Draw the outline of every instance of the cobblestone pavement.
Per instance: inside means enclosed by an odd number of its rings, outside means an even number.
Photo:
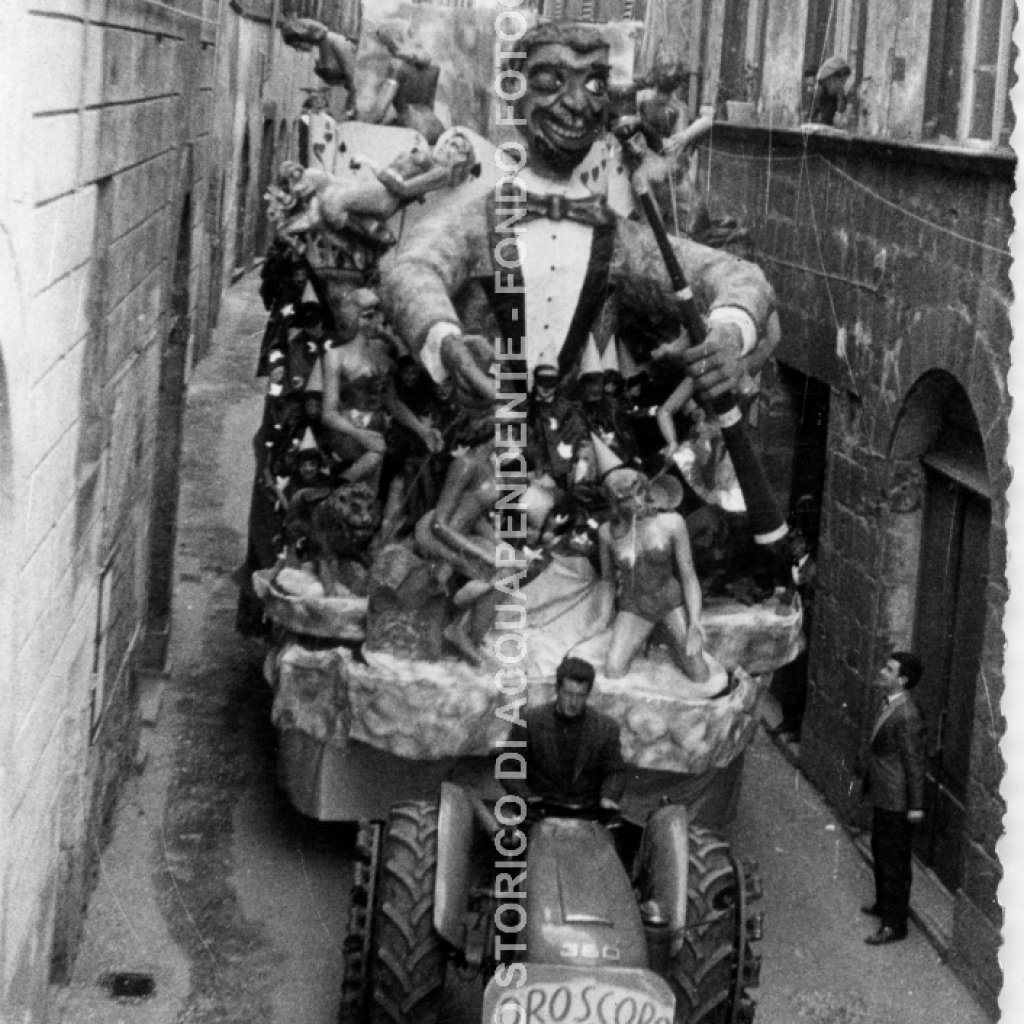
[[[765,938],[761,945],[764,957],[757,1024],[902,1024],[981,1024],[989,1019],[945,965],[932,945],[913,923],[907,941],[884,947],[867,947],[862,941],[878,924],[859,912],[874,893],[869,867],[819,795],[762,732],[747,753],[741,802],[731,838],[738,853],[758,860],[764,884]]]
[[[54,992],[51,1024],[333,1024],[337,1007],[340,953],[351,872],[352,829],[304,820],[290,808],[275,786],[275,737],[269,723],[270,695],[260,676],[261,647],[234,634],[235,570],[242,558],[251,468],[251,439],[261,408],[261,384],[252,377],[263,320],[254,274],[247,276],[226,297],[217,338],[191,384],[183,472],[174,631],[167,680],[150,681],[152,703],[161,698],[156,725],[144,729],[143,763],[126,788],[89,910],[85,940],[70,985]],[[870,892],[869,871],[818,796],[763,735],[747,755],[744,795],[733,837],[739,852],[761,862],[767,915],[759,1024],[979,1024],[986,1019],[915,927],[907,942],[877,950],[862,945],[872,924],[857,911]],[[98,981],[114,969],[150,972],[157,982],[154,997],[135,1002],[111,1000]],[[446,1004],[446,1022],[478,1020],[478,988],[455,983]]]

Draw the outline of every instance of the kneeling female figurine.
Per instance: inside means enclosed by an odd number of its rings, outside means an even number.
[[[704,638],[700,620],[702,600],[699,582],[695,573],[686,523],[678,512],[660,510],[650,501],[649,482],[642,472],[622,464],[607,471],[602,482],[612,503],[611,518],[600,527],[599,544],[602,579],[615,585],[617,608],[605,669],[607,678],[623,677],[657,624],[664,625],[674,655],[683,671],[696,684],[708,683],[709,669],[704,657]]]

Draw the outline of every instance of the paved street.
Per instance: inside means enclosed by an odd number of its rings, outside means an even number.
[[[876,926],[858,910],[873,894],[871,871],[818,795],[762,732],[747,756],[742,799],[732,838],[738,851],[759,861],[764,881],[765,941],[758,1024],[791,1024],[796,1021],[835,1024],[970,1024],[988,1019],[944,965],[933,947],[913,923],[908,941],[881,948],[867,947],[862,941]]]
[[[275,737],[269,723],[270,694],[261,677],[261,645],[234,634],[235,571],[242,558],[251,469],[251,438],[263,399],[253,372],[263,319],[253,274],[226,295],[218,336],[192,384],[183,472],[174,638],[156,726],[144,730],[146,758],[125,792],[91,903],[86,936],[70,987],[55,994],[51,1024],[334,1024],[353,835],[349,827],[302,820],[275,788]],[[857,909],[871,894],[869,870],[814,791],[761,733],[747,757],[743,798],[733,838],[739,854],[759,860],[764,880],[766,924],[759,1024],[980,1024],[987,1019],[914,925],[908,942],[881,949],[867,948],[862,941],[873,925]],[[155,996],[135,1003],[111,1000],[97,981],[109,971],[147,971],[156,977]],[[446,1020],[474,1020],[472,989],[456,989]]]

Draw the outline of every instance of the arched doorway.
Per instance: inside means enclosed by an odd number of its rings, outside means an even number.
[[[192,212],[190,195],[186,195],[182,205],[171,285],[168,329],[161,354],[156,430],[157,451],[155,460],[149,546],[149,579],[145,659],[152,667],[162,667],[165,659],[170,628],[173,586],[181,453],[186,393],[188,344],[191,327],[189,282],[191,265]]]
[[[890,621],[891,633],[899,646],[907,644],[921,657],[925,672],[914,695],[925,717],[928,736],[926,823],[916,838],[915,854],[950,892],[957,892],[963,880],[973,723],[987,610],[991,493],[982,436],[967,394],[956,379],[942,370],[925,374],[908,393],[894,431],[891,453],[901,482],[893,509],[890,553],[900,565],[901,621]]]
[[[265,117],[263,124],[260,157],[260,173],[257,192],[257,203],[262,204],[263,198],[273,181],[275,158],[275,120],[271,117]],[[256,251],[258,256],[262,256],[266,251],[270,243],[271,237],[269,220],[264,214],[262,207],[257,205],[257,228]]]
[[[249,131],[246,127],[242,145],[237,183],[236,200],[236,220],[234,264],[236,271],[243,270],[248,262],[249,255],[247,250],[248,220],[248,203],[251,174],[251,149]]]
[[[276,155],[277,167],[276,165],[275,170],[279,167],[281,162],[291,158],[290,148],[289,125],[287,120],[283,119],[279,123]]]

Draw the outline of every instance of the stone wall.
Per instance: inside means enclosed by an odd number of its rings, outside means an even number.
[[[997,955],[1001,914],[995,895],[1000,873],[995,851],[1004,806],[999,794],[1003,642],[1002,619],[1005,602],[1007,449],[1009,402],[1006,386],[1011,337],[1008,245],[1013,159],[853,139],[816,140],[793,132],[721,127],[701,159],[704,174],[710,168],[714,214],[734,214],[751,230],[759,259],[778,293],[783,332],[780,361],[832,387],[814,635],[811,639],[809,705],[803,729],[802,767],[846,821],[853,823],[861,815],[857,766],[873,720],[868,684],[891,647],[912,644],[920,540],[919,459],[941,427],[917,407],[929,388],[962,395],[980,435],[991,508],[986,613],[971,746],[963,886],[955,896],[950,960],[993,1013],[1000,982]],[[790,428],[791,412],[768,374],[757,426],[769,463],[779,463],[779,438]],[[773,473],[784,508],[789,499],[789,475],[778,465]]]
[[[3,283],[5,316],[0,336],[4,415],[0,531],[9,544],[2,560],[0,644],[0,774],[5,801],[0,806],[0,1004],[13,1020],[41,1020],[47,981],[61,977],[73,955],[98,849],[135,743],[132,660],[145,625],[152,480],[161,452],[155,418],[162,352],[167,333],[170,273],[185,196],[192,194],[192,275],[201,275],[209,247],[202,217],[216,3],[204,0],[157,4],[112,0],[35,0],[30,4],[5,4],[0,20],[5,109],[0,228],[5,239]],[[204,322],[204,302],[195,292],[186,317],[194,326]]]
[[[145,620],[151,481],[160,452],[154,423],[162,343],[167,330],[169,274],[184,196],[195,192],[200,210],[215,22],[204,16],[202,4],[40,3],[5,26],[12,50],[5,80],[21,83],[8,137],[23,142],[12,193],[4,195],[3,224],[14,240],[18,299],[26,311],[23,325],[0,339],[11,375],[13,506],[8,526],[18,540],[10,624],[11,645],[4,674],[10,802],[5,814],[4,933],[2,956],[4,1007],[37,1019],[51,959],[59,978],[74,951],[80,912],[89,889],[92,866],[133,741],[131,658]],[[208,247],[201,226],[192,249],[196,276]],[[192,323],[203,319],[197,298],[188,310]]]
[[[301,112],[302,86],[318,85],[311,56],[284,48],[271,28],[268,2],[252,16],[218,0],[36,0],[0,5],[0,77],[6,89],[0,124],[6,144],[0,148],[0,290],[5,316],[0,328],[0,704],[0,1002],[6,1019],[41,1020],[48,981],[62,979],[74,958],[83,912],[122,780],[133,759],[137,733],[135,674],[142,659],[160,665],[166,640],[173,567],[180,429],[191,366],[206,349],[223,285],[233,265],[251,266],[261,211],[260,141],[268,117],[275,145]],[[246,222],[238,232],[235,197],[245,129],[251,142]],[[244,249],[237,260],[231,247],[237,235]]]

